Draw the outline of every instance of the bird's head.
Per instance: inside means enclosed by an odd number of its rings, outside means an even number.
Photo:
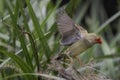
[[[85,38],[85,40],[86,38],[88,42],[92,44],[97,44],[95,43],[102,44],[102,42],[101,38],[94,33],[90,33],[86,35]]]

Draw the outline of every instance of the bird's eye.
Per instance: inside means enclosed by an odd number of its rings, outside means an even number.
[[[93,40],[89,39],[88,42],[91,43],[92,41]]]

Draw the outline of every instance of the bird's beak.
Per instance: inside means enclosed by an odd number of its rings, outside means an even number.
[[[96,40],[95,38],[96,43],[101,44],[102,44],[102,42],[101,38],[97,38]]]

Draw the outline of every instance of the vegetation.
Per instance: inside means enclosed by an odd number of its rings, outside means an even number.
[[[57,0],[54,2],[55,0],[1,0],[0,3],[0,57],[0,80],[47,80],[45,79],[65,80],[61,77],[57,76],[58,73],[53,70],[49,70],[49,67],[51,60],[52,57],[60,53],[64,48],[59,43],[61,35],[58,32],[57,26],[55,22],[56,13],[58,9],[64,2],[64,0]],[[96,45],[78,56],[85,65],[90,63],[90,65],[91,63],[94,70],[95,74],[101,74],[114,80],[119,80],[120,78],[120,41],[119,43],[120,37],[120,11],[118,10],[113,14],[110,16],[107,12],[103,3],[104,0],[70,0],[69,3],[65,4],[64,7],[66,7],[66,12],[73,18],[76,23],[81,25],[82,26],[90,32],[94,32],[101,36],[102,38],[103,43],[100,45]],[[117,7],[116,8],[111,10],[119,9],[120,5],[120,1],[118,0],[112,0],[117,3]],[[88,74],[91,74],[91,70],[88,70]],[[90,75],[86,75],[89,76],[87,80],[90,79]],[[98,79],[94,78],[97,80],[101,80],[102,79]],[[94,63],[92,64],[91,59]],[[86,78],[82,79],[80,80],[85,80],[85,79]],[[113,8],[114,4],[114,2],[112,6]],[[108,2],[106,4],[110,2],[108,0]],[[81,69],[80,66],[79,69]]]

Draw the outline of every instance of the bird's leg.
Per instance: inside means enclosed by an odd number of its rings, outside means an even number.
[[[80,59],[76,56],[74,58],[77,60],[81,67],[83,64]]]
[[[74,62],[73,58],[68,54],[66,54],[70,60],[70,64],[69,67],[72,66],[73,66]]]

